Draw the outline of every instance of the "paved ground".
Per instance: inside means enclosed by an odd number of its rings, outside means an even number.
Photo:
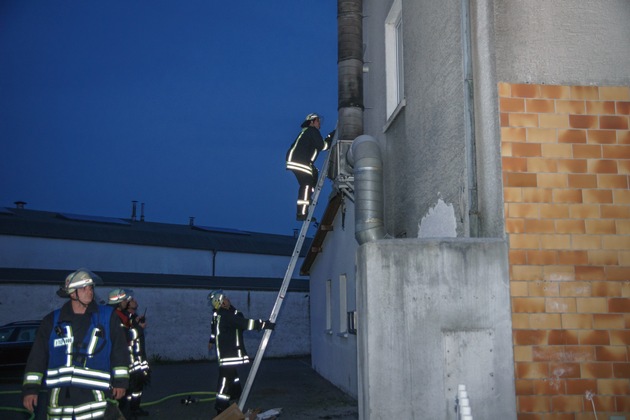
[[[245,407],[245,411],[250,408],[264,411],[280,407],[283,412],[278,418],[288,420],[304,420],[327,419],[350,420],[358,419],[357,401],[352,398],[325,380],[312,369],[308,358],[292,358],[288,359],[266,359],[262,361]],[[153,365],[152,384],[144,390],[143,406],[151,414],[144,418],[160,420],[182,419],[191,420],[201,419],[208,420],[215,415],[213,398],[216,385],[218,369],[215,362]],[[0,385],[0,406],[19,410],[21,406],[19,395],[12,392],[20,389],[19,381],[4,373],[3,375]],[[0,418],[22,420],[31,417],[19,411],[9,411],[1,409]],[[188,398],[199,400],[189,404],[181,403]],[[243,374],[241,378],[243,385],[246,378]]]

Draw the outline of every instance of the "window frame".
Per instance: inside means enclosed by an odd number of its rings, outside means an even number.
[[[404,56],[403,33],[402,4],[402,0],[395,0],[392,5],[385,21],[385,65],[386,81],[386,122],[385,131],[391,122],[405,105],[404,86]]]
[[[325,286],[326,290],[325,289],[326,299],[326,321],[325,332],[328,334],[332,334],[333,330],[332,329],[332,317],[333,319],[332,312],[332,280],[328,279]]]
[[[339,279],[339,308],[338,331],[338,335],[344,337],[348,337],[348,322],[347,318],[348,298],[348,292],[347,288],[348,283],[346,274],[340,274]]]

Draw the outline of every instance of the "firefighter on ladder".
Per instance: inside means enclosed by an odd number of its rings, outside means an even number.
[[[334,134],[334,130],[324,139],[320,132],[321,122],[322,118],[317,113],[312,113],[307,115],[304,121],[301,125],[302,129],[287,152],[286,157],[286,169],[292,171],[296,177],[299,184],[296,220],[301,221],[306,220],[309,204],[310,206],[311,195],[317,182],[318,176],[318,171],[314,164],[320,151],[326,150],[330,147]]]

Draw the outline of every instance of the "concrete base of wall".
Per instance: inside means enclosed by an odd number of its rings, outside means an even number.
[[[505,241],[492,239],[458,239],[448,240],[398,239],[366,243],[358,249],[357,271],[359,410],[360,419],[456,419],[456,397],[459,383],[466,385],[474,419],[516,419],[507,246]]]

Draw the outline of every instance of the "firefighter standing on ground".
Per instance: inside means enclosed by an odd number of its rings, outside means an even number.
[[[145,343],[145,336],[144,331],[146,327],[146,315],[137,315],[138,304],[137,300],[132,296],[127,308],[131,325],[130,331],[132,336],[132,364],[130,370],[130,384],[131,396],[130,407],[132,411],[142,415],[148,415],[148,412],[142,409],[140,405],[144,386],[149,384],[151,372],[147,357]]]
[[[119,399],[123,397],[128,384],[128,374],[129,356],[127,349],[125,333],[111,307],[97,304],[94,300],[94,285],[101,279],[89,270],[80,269],[67,276],[64,284],[57,293],[61,297],[66,297],[71,299],[60,308],[45,316],[39,328],[26,365],[23,386],[23,405],[29,412],[33,412],[38,403],[38,393],[42,385],[50,388],[48,402],[48,418],[77,418],[83,416],[91,418],[103,418],[108,407],[106,399]]]
[[[138,332],[129,315],[128,308],[133,298],[130,291],[123,289],[114,289],[109,293],[108,300],[108,304],[114,308],[120,324],[125,330],[127,335],[129,370],[129,386],[124,397],[121,401],[120,408],[125,417],[129,417],[148,416],[148,412],[140,408],[140,400],[146,373],[142,364]],[[145,368],[148,370],[148,363]]]
[[[320,151],[327,150],[330,146],[334,135],[334,131],[329,134],[324,140],[320,132],[321,122],[321,118],[318,114],[312,113],[306,116],[305,120],[301,125],[302,129],[287,152],[286,157],[286,169],[292,171],[296,177],[299,184],[296,219],[302,221],[306,219],[312,193],[317,182],[318,176],[318,171],[314,164]]]
[[[260,320],[248,319],[232,305],[229,299],[222,290],[215,290],[208,295],[208,299],[213,308],[213,316],[211,328],[211,334],[208,347],[210,351],[216,345],[217,360],[219,365],[219,374],[215,406],[218,415],[230,406],[230,401],[240,398],[242,390],[238,374],[237,367],[250,362],[244,346],[243,330],[251,330],[274,329],[275,323]]]

